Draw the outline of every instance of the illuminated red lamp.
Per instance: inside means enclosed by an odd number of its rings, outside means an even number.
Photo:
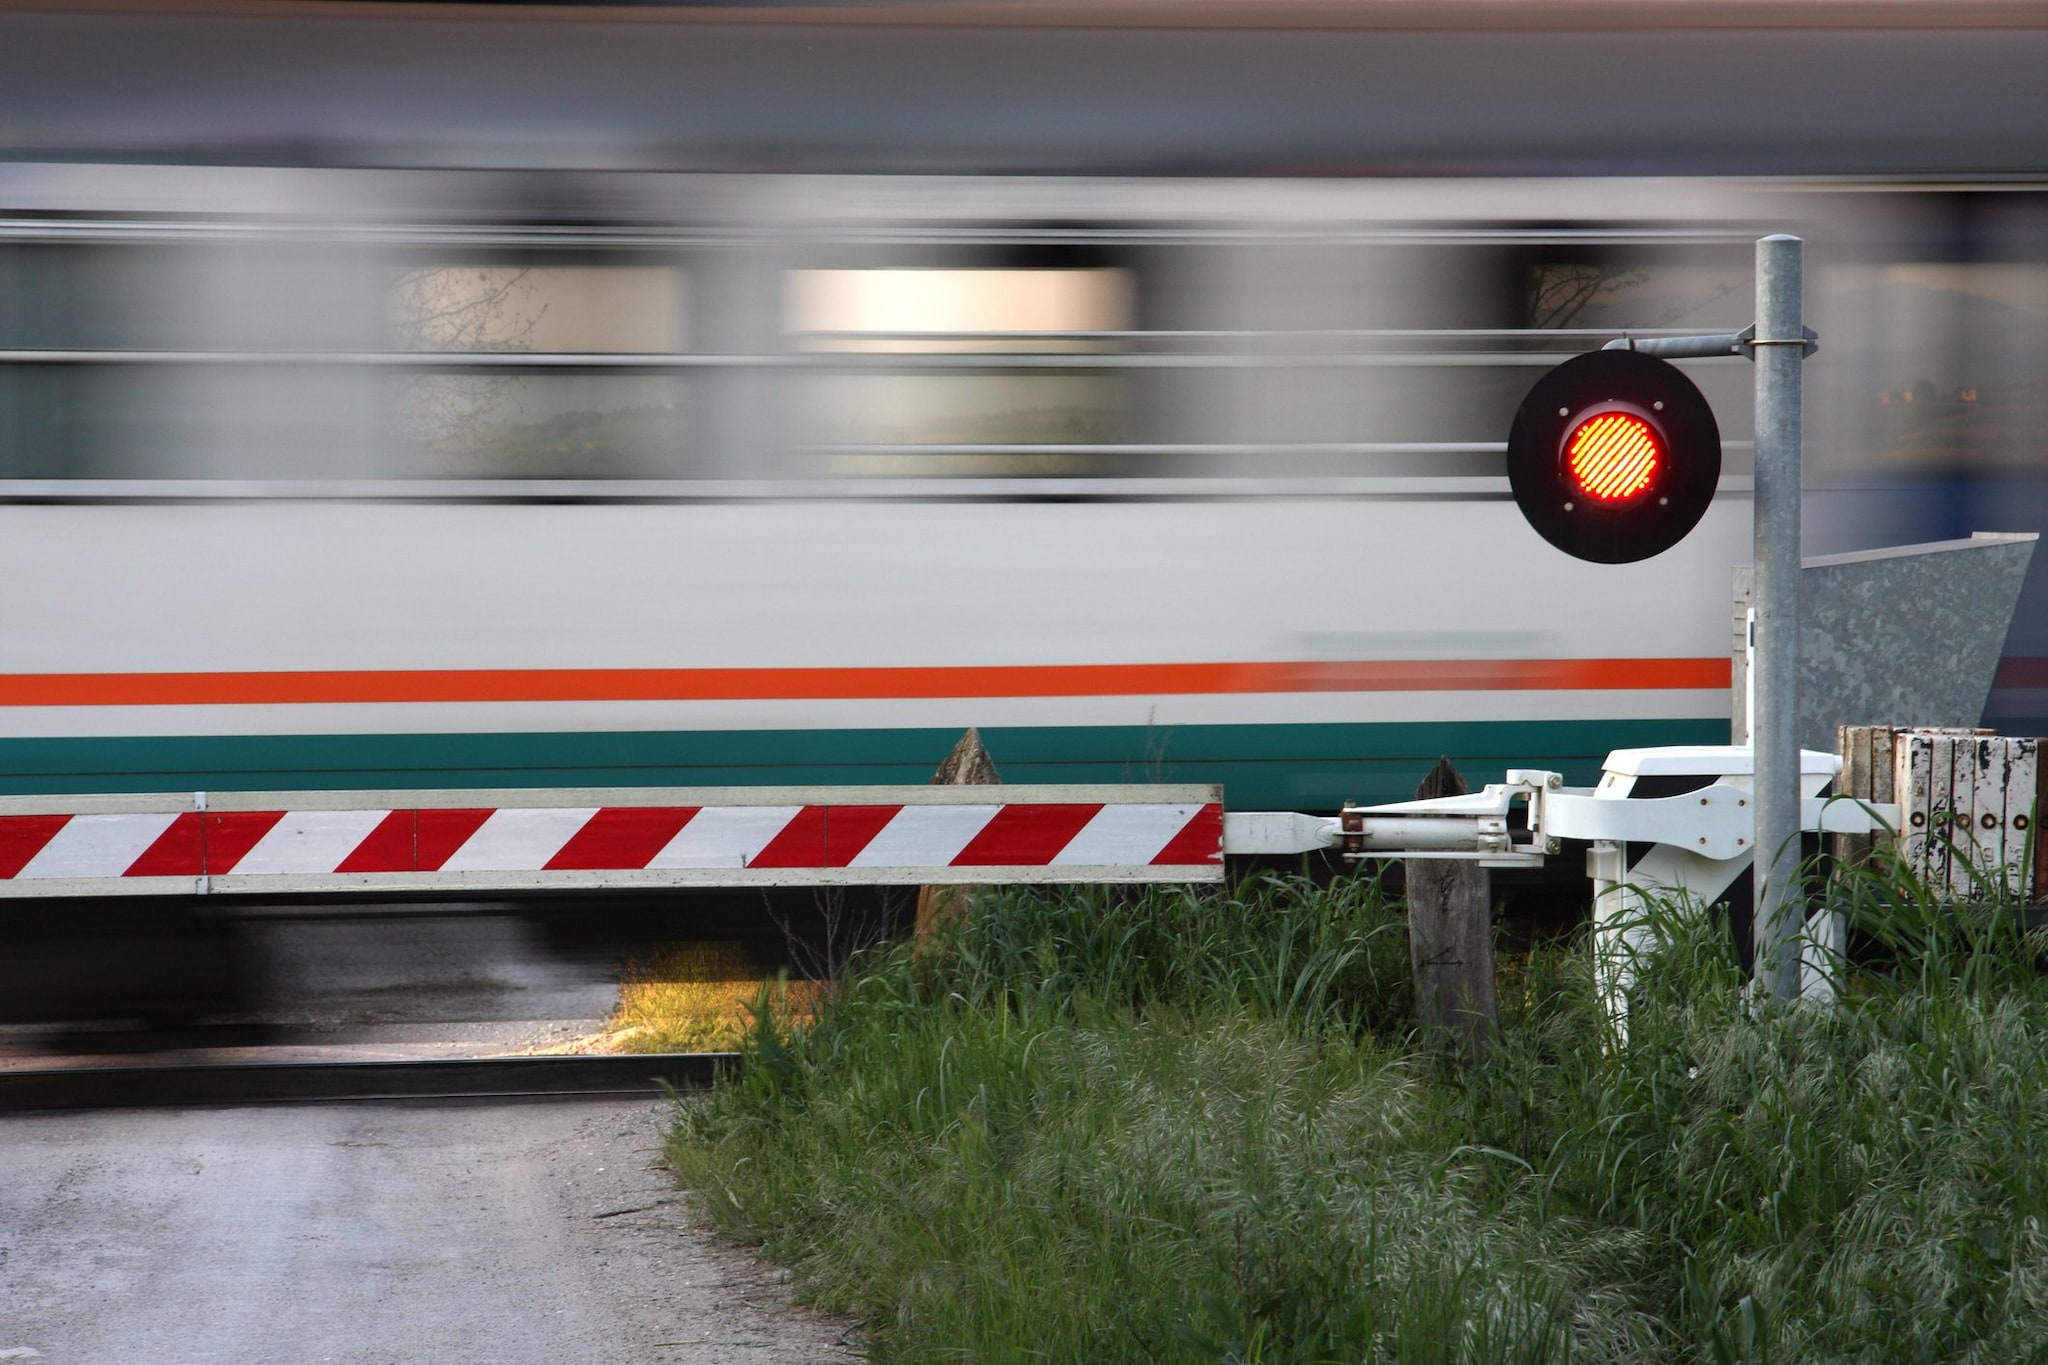
[[[1580,490],[1590,497],[1606,501],[1619,501],[1639,494],[1651,484],[1663,456],[1662,447],[1654,428],[1644,419],[1622,411],[1611,411],[1584,419],[1566,438],[1566,459],[1571,476]]]
[[[1650,557],[1674,546],[1703,517],[1718,484],[1721,456],[1718,428],[1705,397],[1674,366],[1638,352],[1602,350],[1575,357],[1543,376],[1523,402],[1510,433],[1507,466],[1516,502],[1532,526],[1554,546],[1578,558],[1605,563],[1626,563]]]

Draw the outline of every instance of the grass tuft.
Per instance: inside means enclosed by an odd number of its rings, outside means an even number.
[[[1471,1067],[1413,1036],[1401,908],[1363,879],[1325,887],[1273,877],[1233,889],[994,893],[926,950],[877,952],[809,1019],[754,1013],[747,1068],[680,1112],[669,1157],[720,1228],[791,1266],[816,1301],[869,1318],[876,1359],[1224,1362],[2037,1359],[2048,1336],[2048,998],[2012,917],[1944,908],[1890,868],[1835,886],[1878,968],[1850,971],[1838,1008],[1753,1009],[1725,933],[1704,917],[1665,917],[1663,945],[1635,983],[1627,1048],[1613,1048],[1583,949],[1540,950],[1505,966],[1500,1046]]]

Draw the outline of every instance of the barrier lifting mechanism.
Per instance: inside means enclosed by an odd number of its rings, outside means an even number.
[[[1476,793],[1346,810],[1332,818],[1270,812],[1225,816],[1225,848],[1230,853],[1287,853],[1339,847],[1350,858],[1456,858],[1504,868],[1539,864],[1570,840],[1588,843],[1587,872],[1592,881],[1596,950],[1609,1000],[1621,1000],[1638,954],[1651,946],[1648,906],[1659,897],[1681,897],[1703,905],[1713,903],[1753,866],[1756,824],[1754,750],[1746,746],[1676,746],[1612,751],[1594,788],[1568,787],[1556,772],[1514,769]],[[1844,766],[1836,755],[1801,749],[1799,829],[1807,833],[1873,835],[1901,828],[1900,805],[1822,794]],[[1824,913],[1807,920],[1797,946],[1798,993],[1819,996],[1831,992],[1832,969],[1845,948],[1840,916]],[[1639,784],[1654,790],[1685,789],[1669,796],[1638,795]]]

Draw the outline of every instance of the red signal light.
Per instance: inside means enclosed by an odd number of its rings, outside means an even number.
[[[1536,382],[1518,410],[1509,434],[1506,465],[1514,500],[1533,528],[1556,548],[1585,561],[1614,564],[1637,561],[1668,550],[1701,520],[1713,499],[1721,466],[1720,434],[1710,406],[1692,383],[1671,364],[1635,350],[1592,351],[1565,361]]]
[[[1663,458],[1663,448],[1654,429],[1641,418],[1619,411],[1599,414],[1579,424],[1566,440],[1566,452],[1570,472],[1580,491],[1603,502],[1629,499],[1650,485]]]

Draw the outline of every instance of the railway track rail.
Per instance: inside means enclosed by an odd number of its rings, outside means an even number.
[[[491,1099],[500,1100],[642,1097],[708,1087],[717,1075],[739,1063],[733,1053],[671,1053],[661,1054],[303,1062],[220,1062],[119,1066],[81,1066],[0,1070],[0,1112],[415,1100]]]

